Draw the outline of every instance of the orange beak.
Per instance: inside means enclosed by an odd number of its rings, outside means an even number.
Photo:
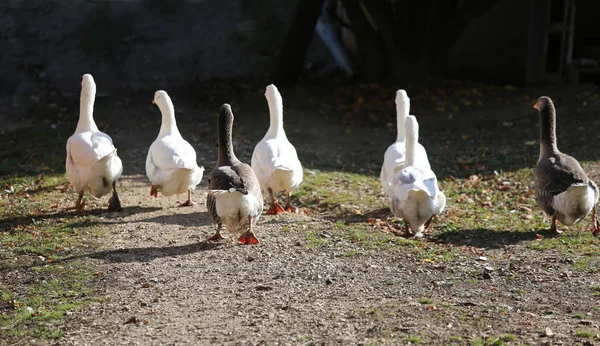
[[[539,106],[538,105],[539,101],[537,101],[533,107],[534,108],[538,110],[539,110]]]
[[[152,104],[156,104],[154,100],[152,100]]]

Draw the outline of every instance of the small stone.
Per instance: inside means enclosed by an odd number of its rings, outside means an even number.
[[[325,281],[326,285],[329,285],[333,283],[331,279],[328,277]]]
[[[476,259],[479,261],[488,261],[488,258],[485,256],[480,256]]]
[[[545,336],[550,337],[554,336],[555,335],[552,330],[548,327],[546,327],[545,330]]]
[[[249,262],[251,262],[255,260],[256,258],[252,256],[248,256],[246,260]]]

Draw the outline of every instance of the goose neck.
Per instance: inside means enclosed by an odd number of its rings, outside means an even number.
[[[405,167],[414,165],[415,159],[415,153],[418,142],[418,124],[416,120],[411,117],[410,122],[407,122],[406,135],[405,153],[406,157],[405,162]]]
[[[266,96],[269,108],[270,118],[270,126],[268,132],[270,135],[275,136],[284,133],[283,128],[283,104],[281,96],[279,94],[271,93],[267,93]]]
[[[556,134],[556,120],[555,111],[551,105],[543,109],[539,112],[540,118],[540,157],[543,157],[558,153]]]
[[[94,120],[93,115],[95,96],[95,87],[89,85],[82,88],[80,99],[80,113],[77,127],[75,132],[78,133],[89,131],[98,131],[98,128]]]
[[[218,159],[217,166],[224,166],[231,165],[239,161],[235,155],[233,150],[232,137],[232,132],[233,122],[228,117],[224,116],[219,117],[217,133],[218,131]]]
[[[174,107],[171,100],[167,100],[158,104],[162,116],[161,125],[159,136],[164,136],[174,134],[179,134],[178,128],[176,123]]]
[[[397,124],[397,142],[401,142],[406,139],[405,132],[406,132],[405,127],[406,118],[408,117],[409,113],[409,109],[407,103],[403,100],[399,100],[396,102]]]

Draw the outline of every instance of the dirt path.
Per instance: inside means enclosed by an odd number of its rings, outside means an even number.
[[[432,108],[421,117],[422,140],[449,200],[448,207],[423,242],[393,235],[401,226],[389,218],[385,199],[379,187],[378,173],[384,150],[394,138],[392,131],[343,123],[308,108],[320,102],[284,95],[286,130],[304,162],[306,180],[295,201],[302,206],[300,213],[260,217],[256,233],[262,242],[256,246],[239,246],[232,238],[214,244],[204,240],[216,230],[205,210],[206,177],[193,195],[196,207],[176,207],[185,196],[151,198],[144,170],[146,151],[158,131],[160,115],[150,104],[151,97],[115,105],[120,95],[97,100],[96,119],[112,136],[126,167],[119,189],[125,209],[120,213],[106,213],[77,227],[101,230],[99,245],[74,256],[96,271],[93,282],[95,300],[86,308],[70,311],[59,344],[81,345],[314,344],[471,344],[475,345],[595,343],[599,339],[600,303],[599,242],[581,224],[558,238],[546,233],[547,221],[534,205],[530,169],[537,156],[535,144],[523,144],[536,139],[536,117],[530,117],[530,99],[440,117]],[[196,102],[174,96],[180,130],[198,151],[198,162],[210,172],[216,160],[215,121],[218,99]],[[248,99],[231,98],[235,116],[234,147],[241,160],[248,162],[255,143],[262,137],[268,123],[266,105],[258,90]],[[559,133],[560,142],[587,161],[584,166],[596,180],[600,176],[595,152],[572,133],[595,134],[600,124],[595,118],[600,108],[597,100],[581,111],[580,100],[570,96],[562,104],[580,118],[561,118],[558,124],[570,129]],[[358,107],[339,105],[324,112],[338,115]],[[590,121],[584,131],[572,126],[574,119]],[[61,206],[71,204],[74,196],[66,193],[59,202]],[[106,200],[90,202],[90,209],[105,207]],[[497,136],[500,127],[506,135]],[[57,265],[68,265],[70,258]]]

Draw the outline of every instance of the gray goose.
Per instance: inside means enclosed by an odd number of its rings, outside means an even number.
[[[230,233],[244,232],[238,239],[242,244],[257,244],[258,240],[254,235],[252,230],[263,211],[263,199],[259,183],[252,168],[247,164],[241,162],[234,153],[232,143],[232,130],[234,117],[229,104],[223,104],[218,119],[217,129],[218,137],[218,158],[217,165],[210,174],[208,181],[207,210],[214,221],[218,224],[216,233],[207,239],[212,240],[224,239],[220,233],[223,224]]]
[[[559,151],[556,142],[556,112],[552,100],[546,96],[541,96],[533,107],[539,111],[540,123],[540,153],[538,162],[534,170],[534,184],[536,192],[536,202],[546,213],[552,217],[551,231],[562,233],[556,226],[557,219],[567,226],[572,225],[582,220],[592,211],[594,236],[600,233],[600,229],[596,214],[596,205],[598,201],[598,189],[595,183],[589,179],[576,159]]]

